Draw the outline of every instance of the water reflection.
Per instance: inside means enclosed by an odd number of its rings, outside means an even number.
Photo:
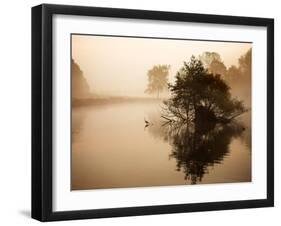
[[[170,144],[172,149],[171,150],[170,158],[176,159],[176,170],[184,172],[184,179],[190,181],[192,185],[202,181],[203,176],[208,173],[210,167],[223,162],[225,156],[227,156],[230,151],[229,146],[233,138],[242,138],[248,141],[250,136],[248,128],[245,136],[245,124],[237,121],[227,124],[202,123],[198,122],[192,125],[180,124],[164,124],[159,121],[149,128],[149,132],[156,138],[161,138]]]
[[[251,156],[250,149],[251,139],[250,112],[244,114],[237,122],[225,125],[217,124],[204,124],[193,126],[184,125],[180,126],[163,125],[161,118],[161,109],[158,102],[125,103],[79,107],[72,108],[72,169],[71,173],[72,181],[72,190],[91,189],[118,188],[196,184],[247,182],[251,181]]]
[[[71,123],[72,142],[74,143],[78,141],[79,141],[79,135],[82,129],[85,122],[87,116],[85,112],[86,111],[80,111],[78,112],[73,110],[72,113],[72,125]]]

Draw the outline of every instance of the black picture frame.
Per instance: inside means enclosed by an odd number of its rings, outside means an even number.
[[[274,19],[230,16],[194,14],[173,12],[150,11],[126,9],[73,6],[43,4],[32,8],[32,218],[43,221],[71,220],[75,219],[98,218],[130,216],[140,215],[161,214],[202,211],[221,210],[251,208],[274,206]],[[234,25],[261,26],[267,28],[267,199],[215,202],[187,204],[177,204],[121,208],[64,211],[55,213],[52,209],[52,128],[53,93],[52,74],[52,19],[54,14],[106,17],[119,18],[157,20],[220,24]]]

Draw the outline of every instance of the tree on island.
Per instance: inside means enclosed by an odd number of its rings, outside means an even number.
[[[153,66],[153,68],[149,70],[147,74],[148,78],[148,86],[146,90],[145,89],[145,93],[152,94],[156,93],[158,99],[160,93],[168,90],[168,77],[169,73],[170,65],[155,65],[157,66]]]
[[[176,122],[185,123],[193,122],[198,125],[198,123],[201,124],[213,122],[228,123],[234,118],[246,111],[243,102],[231,97],[230,88],[221,77],[220,75],[211,73],[206,69],[204,67],[201,61],[192,56],[189,62],[184,62],[184,66],[177,72],[175,84],[173,85],[169,84],[168,86],[171,93],[171,98],[164,102],[164,114],[161,116],[170,123]]]

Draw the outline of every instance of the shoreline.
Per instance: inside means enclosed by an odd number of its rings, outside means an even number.
[[[115,104],[125,103],[132,102],[162,102],[167,99],[163,98],[156,99],[158,98],[140,97],[106,97],[104,98],[94,98],[76,99],[72,99],[71,104],[72,102],[72,107],[92,106],[100,105]]]

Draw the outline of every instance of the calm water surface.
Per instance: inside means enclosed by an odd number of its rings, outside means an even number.
[[[80,107],[74,107],[72,113],[72,190],[84,189],[135,187],[194,184],[242,182],[251,182],[251,146],[250,113],[246,113],[239,118],[241,125],[218,127],[207,133],[201,133],[190,131],[186,128],[173,129],[162,125],[160,110],[160,102],[154,101],[144,101],[104,104]],[[144,119],[150,122],[149,126],[145,127]]]

